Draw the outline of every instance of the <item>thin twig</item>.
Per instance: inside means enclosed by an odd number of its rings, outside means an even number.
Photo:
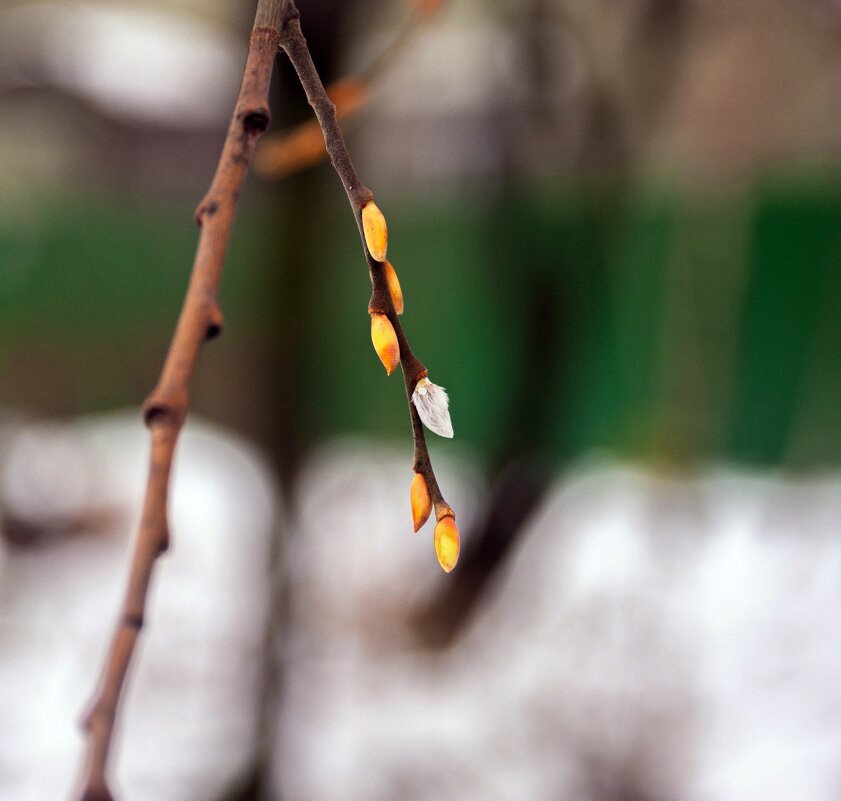
[[[400,53],[404,51],[411,40],[422,28],[421,24],[438,12],[443,4],[444,0],[438,2],[412,2],[411,7],[411,13],[388,46],[373,59],[359,74],[359,78],[365,82],[371,82],[384,72]]]
[[[238,198],[258,139],[270,124],[268,92],[283,23],[284,0],[259,0],[240,91],[214,178],[195,215],[201,231],[186,297],[158,383],[144,404],[143,414],[151,435],[150,467],[144,505],[122,609],[94,699],[85,720],[88,742],[80,796],[83,801],[109,801],[113,798],[107,782],[107,765],[120,698],[145,614],[146,597],[156,557],[168,548],[167,502],[172,461],[178,437],[188,411],[192,376],[202,342],[221,333],[223,321],[216,297],[235,215]]]
[[[424,477],[439,520],[445,516],[454,516],[454,512],[443,498],[431,464],[422,422],[412,401],[412,394],[418,381],[429,373],[426,368],[413,354],[394,308],[387,284],[383,263],[376,261],[367,247],[362,224],[361,210],[373,197],[373,193],[361,182],[352,162],[337,121],[334,104],[329,98],[315,67],[300,26],[299,13],[293,1],[289,0],[289,17],[283,28],[280,45],[289,57],[318,120],[332,165],[342,182],[357,224],[373,288],[368,310],[385,314],[393,327],[397,338],[413,433],[414,447],[413,470]]]

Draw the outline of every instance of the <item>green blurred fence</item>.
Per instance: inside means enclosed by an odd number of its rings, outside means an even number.
[[[383,199],[391,231],[390,256],[401,278],[406,299],[405,327],[434,380],[449,388],[457,436],[490,459],[504,441],[542,447],[562,459],[597,447],[668,462],[724,458],[763,464],[815,465],[841,462],[841,187],[834,174],[818,172],[759,181],[749,190],[715,193],[681,192],[665,187],[522,189],[497,197],[458,196],[425,203]],[[85,195],[31,206],[0,221],[0,402],[39,414],[71,414],[139,403],[155,379],[185,288],[196,236],[189,208]],[[281,422],[303,429],[305,442],[348,429],[405,436],[405,403],[399,378],[386,379],[370,348],[366,310],[368,282],[352,220],[338,192],[324,192],[306,227],[290,231],[262,201],[270,190],[258,187],[245,196],[223,282],[226,334],[203,355],[197,381],[196,408],[259,437],[278,420],[271,388],[289,380],[299,398],[297,420]],[[291,349],[300,355],[294,370],[277,355],[284,314],[298,320]],[[299,237],[294,264],[276,243],[283,238]],[[283,288],[305,280],[307,290],[286,303]]]

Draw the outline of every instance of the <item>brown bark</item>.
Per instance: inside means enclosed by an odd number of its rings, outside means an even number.
[[[143,406],[143,414],[151,436],[150,467],[144,505],[123,604],[97,690],[84,724],[89,737],[80,797],[84,801],[108,801],[113,798],[107,779],[107,765],[120,698],[144,617],[147,593],[156,557],[169,547],[167,508],[170,473],[178,436],[188,411],[192,376],[202,343],[222,333],[223,317],[216,299],[224,261],[232,229],[238,199],[257,141],[269,125],[268,91],[280,37],[283,0],[259,0],[240,91],[214,179],[195,216],[201,230],[188,290],[159,381]]]

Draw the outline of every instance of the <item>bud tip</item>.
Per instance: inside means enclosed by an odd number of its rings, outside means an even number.
[[[384,272],[389,292],[396,314],[402,315],[404,310],[404,305],[401,287],[395,270],[392,264],[387,259],[384,263]]]
[[[415,473],[410,488],[410,502],[413,521],[414,532],[416,532],[425,524],[431,513],[432,507],[432,503],[425,478],[419,473]]]
[[[382,213],[375,202],[371,200],[362,208],[361,213],[364,234],[366,245],[372,257],[379,262],[385,261],[387,251],[388,237],[386,221]]]
[[[458,560],[460,548],[460,541],[458,528],[453,517],[445,516],[436,525],[434,533],[434,543],[436,555],[443,570],[448,573],[454,569]]]
[[[396,334],[392,325],[385,314],[373,312],[371,316],[371,339],[376,352],[384,366],[389,376],[400,362],[400,352]]]

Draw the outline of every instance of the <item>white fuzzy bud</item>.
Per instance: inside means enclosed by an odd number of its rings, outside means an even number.
[[[423,423],[433,432],[443,437],[452,438],[454,434],[448,408],[449,398],[444,388],[436,385],[427,378],[421,378],[416,385],[412,397],[413,402]]]

